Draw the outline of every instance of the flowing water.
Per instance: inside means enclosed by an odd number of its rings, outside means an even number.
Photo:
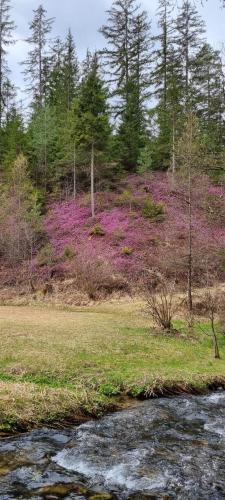
[[[62,431],[42,429],[25,435],[0,441],[0,500],[20,499],[51,500],[63,498],[67,500],[72,499],[108,500],[113,499],[203,499],[225,499],[225,392],[218,392],[202,397],[191,396],[147,401],[139,404],[134,408],[105,417],[98,421],[91,421],[73,429]]]

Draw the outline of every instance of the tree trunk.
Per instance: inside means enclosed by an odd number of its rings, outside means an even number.
[[[217,336],[214,323],[214,315],[212,315],[211,320],[211,324],[213,336],[214,353],[215,359],[220,359],[220,355],[218,343]]]
[[[94,191],[94,143],[92,143],[91,154],[91,208],[92,216],[94,219],[95,213],[95,208]]]
[[[172,169],[173,181],[174,179],[176,167],[175,150],[175,114],[173,111],[173,120],[172,129],[173,127],[172,134]]]
[[[47,192],[47,114],[46,107],[45,105],[44,122],[44,180],[45,192]]]
[[[186,8],[186,24],[185,43],[185,94],[186,92],[185,99],[185,103],[186,111],[188,110],[189,102],[189,62],[190,64],[189,57],[189,4],[187,1]]]
[[[2,92],[3,88],[3,61],[2,54],[3,50],[2,43],[2,5],[0,5],[0,25],[1,29],[0,34],[0,130],[2,126],[2,122],[3,100]]]
[[[220,355],[219,350],[217,337],[215,332],[213,333],[213,337],[214,349],[215,359],[220,359]]]
[[[42,107],[43,103],[43,73],[42,75],[43,69],[42,65],[43,63],[42,57],[43,43],[42,36],[41,21],[39,21],[39,25],[38,42],[38,75],[39,85],[38,83],[39,89],[39,106]]]
[[[168,42],[167,38],[168,40],[167,23],[168,22],[167,15],[167,3],[165,3],[164,9],[164,20],[163,33],[164,31],[163,40],[163,49],[164,69],[164,111],[166,111],[167,105],[167,54],[168,46],[167,48]]]
[[[76,198],[76,145],[74,141],[74,154],[73,171],[73,196],[75,200]]]
[[[193,250],[192,245],[193,241],[193,237],[192,230],[193,232],[192,223],[192,182],[191,167],[189,164],[189,177],[188,181],[189,185],[188,187],[189,193],[188,197],[189,213],[189,242],[188,263],[188,305],[190,317],[190,321],[192,322],[193,307],[192,286],[193,264]]]

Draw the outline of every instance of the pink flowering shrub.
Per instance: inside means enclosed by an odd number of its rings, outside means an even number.
[[[129,280],[136,281],[143,277],[150,268],[165,272],[168,276],[176,274],[178,280],[186,278],[187,251],[188,235],[188,208],[185,181],[176,179],[172,181],[171,177],[163,172],[144,176],[132,175],[122,180],[117,192],[96,193],[96,216],[94,221],[91,217],[89,199],[87,195],[81,196],[75,201],[56,203],[52,205],[45,220],[45,228],[49,241],[52,246],[59,261],[63,261],[65,248],[68,247],[74,251],[74,259],[70,258],[69,267],[74,269],[74,263],[81,263],[82,270],[81,275],[85,268],[98,267],[99,259],[112,275],[116,273]],[[193,239],[195,262],[195,271],[196,281],[200,282],[203,277],[207,265],[209,272],[212,268],[219,270],[221,277],[225,269],[225,225],[221,217],[210,217],[208,205],[213,200],[214,210],[217,214],[219,206],[222,214],[225,206],[225,192],[222,188],[212,185],[208,177],[195,179],[193,195]],[[163,207],[163,216],[160,221],[147,219],[143,215],[143,207],[148,205],[150,199],[157,206]],[[92,228],[101,228],[100,238],[96,233]],[[133,250],[129,252],[124,252],[124,248]]]

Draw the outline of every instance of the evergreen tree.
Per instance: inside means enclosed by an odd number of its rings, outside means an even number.
[[[89,72],[91,68],[91,66],[93,62],[93,55],[89,49],[87,49],[86,56],[82,63],[81,72],[81,77],[84,78]]]
[[[113,105],[113,110],[116,116],[120,118],[119,136],[121,144],[121,160],[126,167],[131,168],[136,166],[140,148],[142,144],[144,126],[145,124],[145,104],[149,96],[149,92],[150,36],[150,25],[145,11],[141,11],[135,0],[115,0],[111,8],[108,12],[108,23],[101,28],[101,32],[104,36],[107,42],[107,47],[103,52],[106,65],[108,69],[110,81],[112,85],[112,94],[114,98]]]
[[[74,161],[75,155],[74,150],[75,146],[74,139],[72,114],[73,101],[78,91],[79,67],[73,38],[70,29],[65,44],[59,38],[55,42],[52,48],[51,65],[51,69],[48,81],[48,97],[47,102],[50,107],[54,107],[54,111],[56,119],[57,149],[57,155],[55,159],[55,171],[54,176],[56,183],[69,175],[73,172],[73,176],[75,180],[75,173]],[[74,194],[76,190],[74,186]],[[75,181],[73,183],[75,187]]]
[[[171,0],[159,0],[159,6],[158,13],[159,21],[158,19],[159,34],[153,37],[153,41],[157,44],[154,54],[154,58],[155,66],[154,70],[152,74],[152,83],[154,86],[154,95],[158,97],[161,102],[163,102],[164,108],[166,111],[168,92],[168,74],[170,70],[169,66],[170,64],[171,52],[173,45],[174,34],[174,30],[173,23],[171,17],[172,8],[172,4]]]
[[[65,45],[58,37],[54,42],[51,48],[49,60],[49,67],[47,79],[47,84],[46,101],[49,106],[53,106],[57,108],[60,114],[62,110],[65,111],[65,90],[64,85],[63,64],[65,53]]]
[[[49,188],[53,186],[51,184],[54,179],[54,169],[55,159],[58,152],[58,132],[57,119],[54,107],[49,107],[47,104],[45,107],[37,108],[35,110],[28,128],[27,136],[28,150],[31,160],[31,165],[33,178],[37,186],[44,188],[45,192]]]
[[[6,78],[3,87],[4,108],[2,117],[3,119],[3,124],[8,122],[9,118],[10,120],[11,112],[15,113],[14,112],[16,105],[16,90],[8,78]]]
[[[159,19],[158,23],[159,33],[152,38],[156,45],[154,52],[154,68],[152,75],[153,94],[157,101],[155,110],[157,123],[159,132],[154,153],[154,163],[157,168],[168,168],[172,163],[172,168],[174,168],[173,146],[175,141],[175,138],[178,134],[178,120],[180,113],[180,103],[181,95],[180,82],[182,78],[182,74],[180,61],[174,46],[175,29],[173,20],[171,16],[172,12],[173,4],[172,0],[160,0],[158,12]]]
[[[75,96],[77,86],[79,78],[79,66],[77,57],[76,50],[71,30],[69,30],[66,41],[65,48],[64,64],[63,65],[64,82],[65,88],[64,86],[65,97],[66,95],[67,110],[70,110],[72,102]]]
[[[116,112],[123,112],[124,108],[124,102],[121,103],[127,95],[130,75],[132,54],[131,51],[131,44],[133,25],[133,21],[138,9],[136,0],[114,0],[113,4],[110,10],[107,11],[108,17],[108,24],[103,26],[100,31],[107,41],[107,46],[104,50],[105,63],[108,67],[108,71],[111,83],[113,83],[113,95],[119,97],[119,102],[116,106]]]
[[[110,135],[110,130],[109,117],[107,103],[107,92],[105,88],[103,80],[101,79],[97,54],[94,55],[89,72],[81,83],[77,100],[74,106],[75,113],[74,120],[74,130],[77,149],[86,155],[86,159],[89,159],[91,168],[91,206],[92,216],[95,215],[94,188],[95,180],[95,169],[97,165],[99,166],[104,159],[106,155],[107,148]]]
[[[173,3],[169,0],[160,0],[159,17],[159,22],[160,32],[154,39],[157,45],[155,52],[155,59],[156,63],[152,80],[157,98],[156,114],[159,132],[154,153],[154,163],[157,168],[166,168],[170,167],[174,173],[176,167],[175,150],[175,145],[182,131],[183,126],[186,119],[186,112],[192,107],[192,73],[197,64],[196,55],[203,42],[203,35],[205,31],[204,24],[200,18],[196,9],[190,0],[184,0],[179,14],[175,22],[171,18]]]
[[[75,96],[79,78],[79,66],[74,42],[70,29],[64,44],[58,37],[55,41],[51,49],[51,68],[48,81],[48,91],[50,104],[57,106],[60,110],[60,111],[65,113],[71,109],[72,102]]]
[[[3,138],[1,152],[1,163],[5,172],[9,170],[19,154],[21,154],[26,148],[26,143],[24,127],[23,120],[21,115],[14,106],[11,110],[3,129],[2,128]]]
[[[5,106],[5,85],[8,80],[7,49],[10,45],[14,43],[12,39],[13,33],[15,26],[14,22],[11,20],[10,15],[11,4],[10,0],[0,0],[0,127],[1,129],[3,118],[3,114]]]
[[[200,17],[196,8],[190,0],[184,0],[179,14],[176,21],[176,31],[177,29],[176,45],[179,59],[182,65],[182,72],[183,98],[186,111],[190,108],[191,90],[191,75],[194,65],[195,56],[204,42],[203,36],[205,33],[205,25]]]
[[[30,47],[34,47],[29,50],[27,60],[23,63],[25,66],[24,74],[27,82],[28,81],[27,91],[32,93],[33,97],[33,104],[35,105],[42,106],[44,101],[45,87],[46,79],[45,75],[46,65],[46,46],[47,40],[52,28],[53,20],[46,17],[46,11],[41,4],[34,12],[34,17],[29,27],[31,31],[31,36],[26,40]]]
[[[194,66],[192,74],[192,86],[193,90],[192,101],[198,117],[199,117],[202,128],[208,139],[208,143],[211,149],[220,148],[224,145],[224,106],[224,77],[220,52],[214,49],[207,43],[201,48],[196,57],[194,62]]]
[[[185,116],[184,112],[182,99],[183,95],[182,89],[182,74],[179,60],[173,46],[172,45],[168,53],[167,66],[167,77],[166,104],[164,98],[164,91],[158,95],[159,100],[155,109],[158,128],[158,134],[154,157],[154,164],[156,168],[162,168],[162,169],[171,167],[174,172],[175,168],[175,164],[174,151],[175,143],[180,134]]]

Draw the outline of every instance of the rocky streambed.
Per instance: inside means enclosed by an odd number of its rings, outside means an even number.
[[[23,499],[80,499],[104,500],[117,499],[174,499],[225,499],[225,392],[219,391],[202,397],[186,396],[168,399],[153,400],[140,403],[134,408],[105,417],[97,421],[91,421],[75,428],[60,431],[44,429],[31,432],[24,435],[0,441],[0,500]]]

